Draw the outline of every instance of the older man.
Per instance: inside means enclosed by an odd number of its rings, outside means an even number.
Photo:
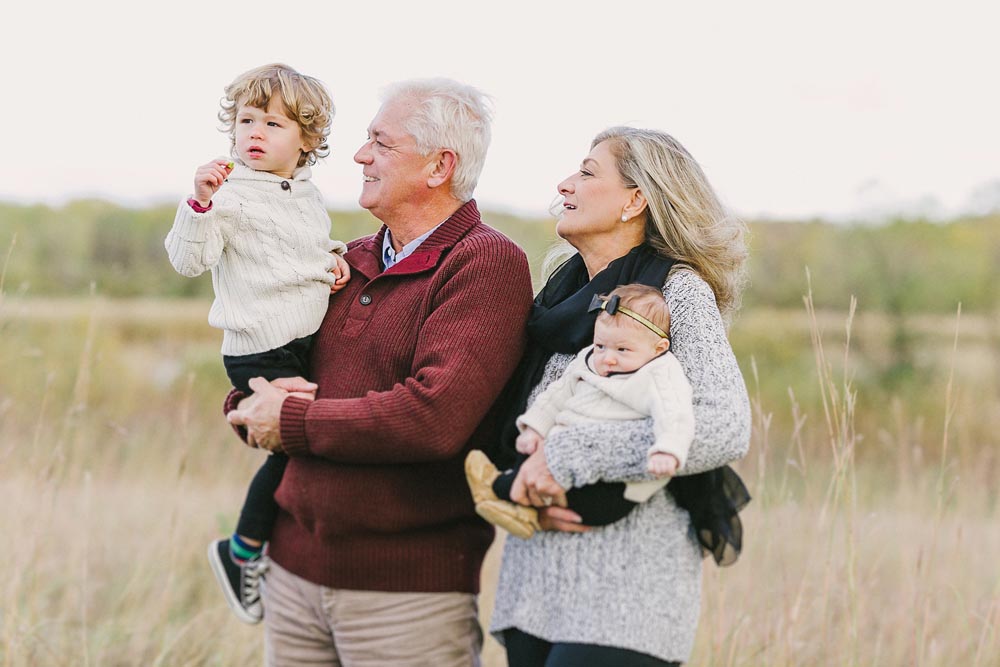
[[[452,80],[401,82],[390,89],[354,159],[363,166],[364,182],[359,202],[385,224],[377,234],[351,242],[346,256],[354,275],[345,290],[332,297],[326,317],[315,337],[310,371],[316,386],[301,382],[253,380],[254,394],[229,413],[230,422],[247,427],[249,443],[284,452],[291,458],[276,498],[281,508],[269,548],[271,563],[264,591],[267,645],[270,664],[421,665],[467,665],[477,663],[481,640],[475,600],[482,560],[492,538],[492,529],[476,518],[463,475],[463,459],[485,414],[514,369],[523,347],[524,327],[531,301],[529,269],[522,249],[483,222],[472,196],[490,139],[490,113],[481,92]],[[232,394],[226,404],[231,410],[242,396]]]

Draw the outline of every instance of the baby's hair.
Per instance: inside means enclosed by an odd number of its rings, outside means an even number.
[[[615,289],[607,295],[602,295],[601,299],[608,299],[615,295],[619,297],[619,307],[624,307],[644,317],[669,335],[670,319],[669,308],[660,289],[640,284],[628,284]],[[606,311],[601,311],[597,319],[607,324],[619,326],[626,323],[648,330],[643,324],[625,315],[609,315]]]
[[[231,146],[235,150],[235,129],[237,113],[240,105],[251,106],[260,109],[266,109],[274,95],[279,95],[283,103],[286,115],[297,122],[307,145],[312,146],[312,150],[303,153],[298,162],[298,167],[315,164],[318,157],[326,157],[330,151],[327,142],[335,109],[331,96],[323,84],[317,79],[300,73],[284,64],[276,63],[255,68],[240,75],[226,87],[218,118],[223,124],[222,130],[230,134]]]

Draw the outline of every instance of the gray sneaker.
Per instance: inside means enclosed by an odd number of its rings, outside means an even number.
[[[267,569],[267,559],[259,555],[241,566],[231,559],[228,538],[211,542],[208,548],[208,558],[213,572],[222,590],[227,603],[239,620],[249,624],[257,624],[263,619],[263,608],[260,593],[261,578]]]

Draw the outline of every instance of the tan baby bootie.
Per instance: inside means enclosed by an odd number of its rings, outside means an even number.
[[[477,514],[490,523],[502,528],[514,536],[524,539],[530,538],[540,527],[536,510],[516,503],[499,499],[492,488],[493,482],[500,476],[500,472],[481,450],[472,450],[465,459],[465,471],[468,484],[473,497]]]

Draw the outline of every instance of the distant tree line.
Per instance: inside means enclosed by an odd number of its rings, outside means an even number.
[[[878,225],[847,225],[818,221],[788,222],[751,221],[750,286],[743,301],[746,306],[801,307],[807,266],[811,274],[814,299],[818,307],[844,308],[853,294],[864,309],[894,313],[953,312],[960,300],[965,311],[995,312],[1000,305],[1000,215],[941,222],[905,219]],[[0,204],[0,269],[5,269],[3,291],[31,296],[71,296],[88,294],[93,283],[98,294],[114,297],[210,297],[212,292],[208,274],[192,280],[175,274],[166,257],[162,242],[175,214],[172,205],[132,209],[104,201],[86,200],[59,206]],[[526,248],[537,283],[542,259],[555,238],[553,219],[526,219],[506,214],[485,212],[484,218]],[[349,240],[378,230],[378,222],[366,212],[331,211],[334,237]]]

